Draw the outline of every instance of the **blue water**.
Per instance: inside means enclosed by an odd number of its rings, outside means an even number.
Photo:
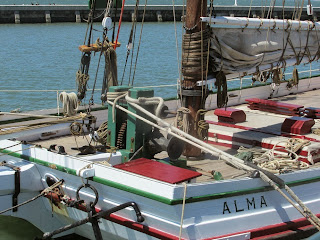
[[[75,74],[79,67],[81,54],[77,47],[83,43],[87,24],[65,23],[53,23],[51,24],[0,24],[0,31],[2,51],[0,57],[0,80],[1,84],[0,95],[0,111],[10,111],[18,108],[22,111],[35,110],[49,108],[55,108],[57,104],[57,91],[76,89]],[[134,86],[146,86],[175,84],[179,76],[176,49],[174,23],[145,23],[135,77]],[[131,27],[131,23],[123,22],[121,29],[119,39],[123,46],[117,49],[118,59],[118,74],[120,82],[124,66],[126,54],[126,45]],[[87,0],[37,0],[41,4],[87,4]],[[176,96],[176,87],[166,87],[155,90],[156,96],[172,97]],[[98,55],[96,55],[91,62],[89,87],[93,86],[97,65]],[[0,4],[29,4],[37,1],[19,0],[0,0]],[[233,5],[235,0],[215,0],[213,4]],[[165,0],[159,1],[149,0],[147,4],[172,4],[172,0]],[[103,69],[99,70],[96,87],[101,89]],[[181,43],[182,25],[179,21],[177,25],[178,42]],[[96,91],[94,97],[94,103],[100,103],[100,92]],[[238,5],[250,5],[251,0],[238,0]],[[128,83],[128,75],[130,68],[130,59],[129,61],[124,82]],[[94,31],[94,40],[101,36],[101,32]],[[252,5],[262,5],[260,0],[253,0]],[[34,90],[50,90],[50,92],[29,92]],[[91,96],[89,91],[84,102],[87,103]],[[137,44],[139,37],[141,24],[137,30]],[[133,4],[134,0],[127,0],[125,4]],[[182,4],[183,0],[175,0],[175,4]],[[296,2],[287,0],[286,4],[292,5]],[[96,23],[95,28],[101,30],[100,24]],[[18,90],[22,92],[9,92],[4,90]],[[313,5],[319,4],[320,1],[312,1]],[[229,84],[230,88],[239,86]],[[261,1],[268,4],[270,1]],[[280,6],[282,1],[277,1]],[[145,3],[141,0],[140,3]]]
[[[0,80],[1,84],[0,95],[0,111],[10,111],[18,108],[22,111],[36,110],[57,107],[57,91],[76,89],[75,75],[80,63],[81,53],[78,49],[79,45],[83,44],[87,23],[52,23],[50,24],[0,24],[0,42],[3,47],[0,57]],[[141,44],[134,82],[134,86],[146,86],[175,84],[179,78],[175,39],[175,30],[173,22],[158,23],[152,22],[144,23],[143,34],[141,40]],[[131,27],[131,23],[123,22],[118,40],[123,45],[117,49],[118,59],[118,75],[120,82],[123,71],[126,55],[126,45]],[[176,87],[156,88],[155,95],[165,97],[176,97]],[[90,66],[90,75],[89,88],[93,87],[99,54],[95,55]],[[98,73],[96,88],[101,88],[103,71],[102,66]],[[124,85],[128,82],[131,63],[129,59],[124,80]],[[177,24],[178,43],[181,43],[182,23]],[[95,91],[94,102],[100,105],[100,91]],[[89,90],[84,103],[88,103],[92,93]],[[139,25],[137,32],[136,49],[138,43],[141,25]],[[101,36],[101,32],[94,31],[94,40]],[[229,87],[239,87],[238,83],[229,83]],[[49,90],[52,92],[29,92],[35,90]],[[100,24],[96,23],[94,28],[101,29]],[[310,69],[307,65],[299,69]],[[245,82],[250,85],[250,79]],[[15,91],[10,92],[5,90]]]
[[[78,49],[79,45],[83,44],[86,27],[85,23],[78,24],[74,23],[54,23],[50,24],[23,24],[19,25],[11,24],[0,25],[1,44],[9,46],[4,48],[0,57],[0,79],[1,83],[0,95],[0,111],[7,111],[18,108],[23,111],[56,107],[56,92],[35,93],[31,92],[1,92],[5,90],[68,90],[75,89],[75,75],[80,63],[81,53]],[[135,86],[172,84],[176,83],[178,76],[178,68],[175,48],[174,25],[170,23],[145,23],[144,26],[134,83]],[[118,75],[121,80],[126,54],[126,45],[131,27],[131,23],[123,22],[118,41],[123,44],[117,50],[118,58]],[[89,87],[93,87],[99,54],[96,54],[90,66],[90,78]],[[101,67],[97,80],[97,88],[101,88],[103,71]],[[173,96],[177,93],[174,87],[172,90],[162,89],[162,93],[166,92],[169,95]],[[101,37],[101,33],[94,31],[94,39]],[[98,91],[94,101],[100,104],[99,97],[100,93]],[[178,33],[181,37],[181,24],[178,24]],[[137,46],[140,33],[139,26],[137,32]],[[100,24],[96,23],[95,28],[100,30]],[[128,82],[128,75],[125,76],[124,83]],[[126,72],[130,71],[130,60]],[[88,100],[92,94],[88,92]]]

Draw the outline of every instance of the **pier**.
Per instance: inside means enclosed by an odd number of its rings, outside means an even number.
[[[88,17],[89,10],[87,5],[0,5],[0,24],[11,23],[21,24],[24,23],[46,23],[69,22],[84,22]],[[214,6],[214,14],[217,16],[224,16],[247,17],[250,8],[250,17],[266,17],[268,11],[268,7],[264,8],[260,6],[252,6],[251,8],[248,6]],[[145,21],[151,22],[174,21],[173,6],[156,5],[148,5],[146,8],[146,12]],[[317,21],[317,16],[319,16],[320,8],[313,8],[313,16],[309,17],[305,7],[302,11],[301,20],[309,19]],[[131,6],[126,6],[124,12],[123,21],[131,22],[133,17],[134,7],[133,5]],[[276,6],[273,10],[272,17],[278,19],[283,19],[283,10],[282,6]],[[294,7],[285,7],[284,12],[285,18],[291,19],[294,11]],[[183,14],[183,6],[175,6],[176,19],[180,20]],[[96,16],[95,21],[101,21],[103,17],[103,13],[104,9],[97,9],[95,16]],[[143,13],[144,6],[140,6],[139,8],[137,21],[141,21]],[[111,12],[114,19],[115,9],[112,9]],[[120,14],[120,7],[116,14],[118,18]]]

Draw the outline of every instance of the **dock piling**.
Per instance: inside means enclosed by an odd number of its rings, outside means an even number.
[[[81,18],[80,11],[75,11],[76,23],[81,23]]]
[[[50,11],[45,11],[45,19],[46,23],[51,23],[51,16]]]
[[[74,22],[78,23],[82,22],[82,19],[87,19],[89,12],[88,5],[27,5],[0,5],[0,24],[15,23],[40,23],[63,22]],[[248,11],[251,9],[249,18],[256,18],[260,15],[261,18],[261,6],[237,6],[231,5],[229,6],[215,6],[214,8],[216,16],[248,17]],[[148,5],[146,8],[146,17],[145,21],[152,22],[158,22],[173,21],[173,13],[171,5]],[[135,21],[141,21],[141,19],[142,9],[138,10],[136,17],[134,13],[135,9],[135,5],[128,5],[124,10],[122,21],[128,22]],[[280,6],[275,6],[273,10],[273,16],[278,16],[279,19],[286,18],[291,18],[294,7],[290,6],[286,6],[284,9]],[[301,20],[317,20],[317,16],[320,11],[320,7],[313,7],[313,16],[308,16],[305,7],[301,13]],[[178,4],[175,8],[175,13],[178,20],[183,14],[183,6]],[[102,15],[94,19],[94,21],[102,21],[104,15]],[[103,11],[103,9],[99,9],[99,11]],[[112,9],[114,12],[116,9]]]
[[[20,24],[20,16],[19,11],[15,11],[14,14],[15,23],[18,24]]]
[[[160,11],[159,11],[156,13],[157,17],[157,21],[159,22],[163,22],[163,20],[162,15]]]

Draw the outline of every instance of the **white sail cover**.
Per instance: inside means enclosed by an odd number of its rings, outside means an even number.
[[[212,28],[211,50],[210,55],[213,61],[212,67],[214,71],[222,71],[226,74],[238,73],[242,75],[250,74],[255,67],[259,71],[259,67],[268,65],[269,69],[273,67],[281,66],[285,66],[285,61],[293,58],[295,66],[299,64],[303,58],[303,62],[316,60],[319,58],[320,36],[318,29],[306,30],[281,29],[263,28],[258,29],[256,28],[226,27]]]

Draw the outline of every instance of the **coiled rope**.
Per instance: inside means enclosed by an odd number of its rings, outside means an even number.
[[[199,110],[198,111],[196,117],[195,122],[198,122],[198,126],[196,128],[196,125],[194,126],[197,131],[199,138],[204,140],[208,139],[208,135],[209,123],[208,123],[204,120],[204,116],[207,112],[207,110],[201,109]]]
[[[63,106],[63,112],[65,116],[74,116],[77,114],[78,104],[78,98],[76,94],[72,92],[71,93],[61,92],[59,96],[60,102],[62,102]]]
[[[182,107],[178,109],[177,112],[174,124],[176,128],[177,128],[183,131],[184,132],[188,133],[189,131],[189,116],[191,112],[188,108]]]
[[[282,173],[295,170],[305,169],[309,167],[309,164],[298,160],[299,157],[296,152],[297,152],[305,146],[310,145],[310,141],[302,139],[287,139],[289,140],[276,143],[273,148],[269,150],[253,149],[248,149],[242,146],[238,150],[238,154],[245,153],[251,153],[252,162],[256,164],[263,169],[276,174]],[[285,150],[288,152],[285,154],[275,154],[276,149],[281,150]],[[285,142],[285,147],[283,148],[278,145]],[[247,157],[249,156],[243,155],[241,157]],[[249,158],[245,160],[250,160]]]
[[[107,121],[103,123],[99,126],[99,127],[97,131],[97,134],[99,138],[98,141],[103,144],[106,144],[107,143],[108,129],[108,121]]]
[[[207,50],[209,45],[211,36],[210,32],[210,28],[206,28],[205,30],[198,32],[189,34],[185,33],[183,37],[182,50],[182,73],[185,80],[196,82],[204,76],[206,76],[207,69],[203,66],[202,62],[207,62],[208,52]],[[194,86],[181,86],[186,89]]]

